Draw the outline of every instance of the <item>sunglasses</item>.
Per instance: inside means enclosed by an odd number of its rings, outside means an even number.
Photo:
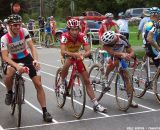
[[[21,24],[17,23],[15,23],[13,24],[10,25],[16,27],[18,26],[21,26]]]

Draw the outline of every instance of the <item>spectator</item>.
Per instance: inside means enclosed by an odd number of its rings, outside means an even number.
[[[116,22],[119,28],[119,30],[120,34],[124,35],[128,41],[129,37],[128,21],[125,19],[125,14],[124,16],[123,12],[122,12],[118,14],[119,19],[116,21],[118,22]]]
[[[51,16],[50,19],[50,23],[52,35],[54,38],[54,42],[56,42],[55,34],[56,32],[56,22],[53,16]]]
[[[39,16],[38,18],[38,22],[40,33],[40,41],[43,42],[44,42],[44,30],[45,22],[44,17]]]
[[[144,35],[144,25],[148,22],[150,21],[150,15],[148,10],[144,10],[143,12],[143,16],[144,16],[141,20],[139,24],[138,29],[137,39],[139,40],[140,38],[140,34],[142,34],[143,44],[145,44]]]

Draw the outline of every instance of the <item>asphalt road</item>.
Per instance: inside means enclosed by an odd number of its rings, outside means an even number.
[[[25,103],[23,106],[22,115],[22,123],[20,128],[16,128],[16,117],[10,114],[10,107],[5,105],[4,101],[6,90],[4,84],[2,80],[0,80],[0,130],[24,129],[27,130],[64,130],[62,129],[69,130],[160,130],[160,104],[156,100],[154,94],[148,91],[142,99],[133,98],[139,104],[139,108],[131,108],[126,112],[120,111],[117,106],[116,101],[114,97],[113,88],[110,93],[106,93],[101,102],[104,106],[108,108],[108,114],[103,114],[94,112],[92,108],[92,104],[87,95],[87,99],[86,106],[84,114],[81,119],[77,120],[75,118],[72,111],[70,99],[67,99],[65,106],[61,109],[57,107],[56,97],[53,89],[56,71],[61,65],[59,49],[51,48],[41,48],[43,49],[38,49],[39,57],[41,65],[41,69],[42,81],[46,96],[47,104],[48,111],[52,114],[53,118],[53,123],[45,123],[42,119],[42,112],[36,97],[36,92],[34,87],[31,81],[26,74],[24,75],[26,88]]]

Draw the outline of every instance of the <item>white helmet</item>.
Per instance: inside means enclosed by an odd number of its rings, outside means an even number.
[[[115,16],[111,13],[107,13],[105,14],[106,18],[113,18]]]
[[[109,44],[114,41],[116,35],[114,31],[106,31],[106,33],[105,31],[101,37],[101,40],[105,46],[106,45]]]

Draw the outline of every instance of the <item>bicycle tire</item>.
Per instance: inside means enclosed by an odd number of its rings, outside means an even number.
[[[129,108],[132,102],[133,94],[133,88],[130,76],[129,77],[128,76],[126,80],[124,77],[126,76],[124,76],[127,72],[129,76],[129,74],[127,70],[120,70],[119,74],[118,72],[116,76],[115,87],[115,95],[117,104],[120,110],[125,111],[127,111]],[[129,89],[131,90],[127,90],[130,92],[127,92],[126,82],[129,82],[131,88]],[[121,96],[123,95],[127,98],[123,99],[125,98]],[[120,93],[122,92],[123,94]]]
[[[90,68],[89,73],[89,77],[91,82],[91,86],[92,86],[96,97],[98,101],[100,101],[104,94],[102,91],[102,87],[101,82],[102,77],[101,70],[100,71],[101,66],[97,64],[95,64]],[[96,72],[94,72],[95,69]],[[95,84],[94,82],[95,80]]]
[[[14,86],[13,88],[14,88],[13,92],[13,96],[11,104],[11,115],[14,115],[16,106],[17,92],[17,87]]]
[[[155,78],[155,82],[153,83],[156,83],[152,86],[154,86],[154,89],[153,90],[155,95],[158,102],[160,103],[160,70],[158,70]]]
[[[58,83],[62,81],[60,81],[61,79],[61,74],[62,68],[59,68],[56,73],[55,82],[54,91],[55,89],[56,98],[58,106],[58,107],[63,108],[64,104],[65,106],[66,98],[66,94],[62,94],[60,91],[60,85],[59,84],[61,83]]]
[[[74,116],[78,119],[80,119],[81,118],[83,114],[85,109],[86,97],[85,86],[83,78],[79,73],[75,73],[77,74],[74,74],[73,79],[73,83],[71,87],[71,101],[73,112],[74,112]],[[83,106],[78,110],[76,109],[79,108],[79,106]]]
[[[22,109],[22,105],[24,101],[24,96],[25,90],[24,83],[24,79],[22,78],[21,77],[18,81],[18,82],[17,86],[18,84],[17,89],[18,89],[17,94],[17,114],[18,118],[17,122],[17,126],[20,127],[21,123]]]
[[[147,76],[148,74],[146,65],[143,65],[144,62],[140,62],[136,65],[138,66],[134,69],[133,77],[132,75],[132,81],[134,88],[134,96],[138,98],[140,98],[144,96],[147,90],[146,84],[147,82]]]

